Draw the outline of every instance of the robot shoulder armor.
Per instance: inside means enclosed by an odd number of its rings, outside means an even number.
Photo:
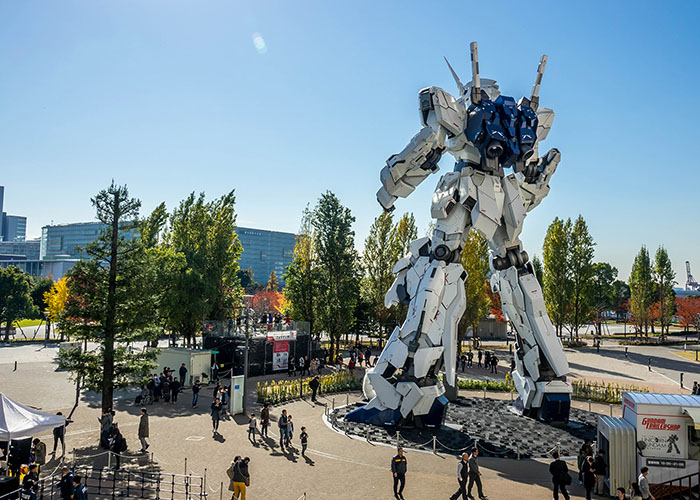
[[[466,111],[464,104],[460,102],[447,92],[438,87],[429,87],[422,89],[419,93],[419,107],[422,123],[426,126],[431,126],[431,121],[435,121],[440,125],[446,129],[452,135],[459,135],[463,130]]]

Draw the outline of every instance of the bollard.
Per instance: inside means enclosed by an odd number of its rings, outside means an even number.
[[[680,375],[680,387],[681,389],[684,388],[683,383],[684,373],[681,372]]]
[[[591,412],[591,401],[592,400],[588,399],[588,411]]]
[[[370,441],[369,436],[369,428],[367,427],[365,427],[365,434],[366,440],[369,444]]]
[[[220,485],[220,500],[222,500],[223,496],[223,484],[225,483],[221,482]]]
[[[335,410],[335,398],[332,398],[332,410]]]
[[[613,405],[611,404],[609,404],[610,415],[612,418],[613,414]]]
[[[204,468],[203,484],[203,488],[204,492],[206,492],[206,488],[207,474],[207,468]]]
[[[433,436],[433,453],[437,454],[436,453],[436,436]]]
[[[512,389],[510,392],[510,397],[511,401],[514,401],[514,397]]]
[[[350,405],[349,404],[349,394],[350,393],[346,394],[346,406]]]
[[[561,456],[560,449],[560,443],[558,440],[557,445],[557,453],[560,457]]]
[[[396,431],[396,446],[398,450],[400,444],[399,437],[399,431]]]
[[[184,462],[184,475],[187,475],[187,457],[185,457]]]
[[[347,422],[348,421],[344,420],[344,433],[347,434]]]
[[[486,390],[484,387],[483,392],[483,397],[485,400],[486,396]]]
[[[73,460],[72,460],[75,467],[76,463],[75,448],[72,448],[72,454]]]
[[[14,367],[13,371],[17,371],[18,363],[16,360],[14,363]]]
[[[517,447],[517,460],[520,460],[520,446],[518,442]]]
[[[108,456],[108,462],[107,467],[110,468],[111,468],[111,458],[112,452],[110,451],[107,452]]]

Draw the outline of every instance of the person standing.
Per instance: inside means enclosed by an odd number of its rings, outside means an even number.
[[[397,455],[392,458],[391,469],[394,481],[393,484],[394,495],[396,499],[405,500],[402,494],[405,484],[405,475],[407,471],[407,461],[402,448],[398,448]]]
[[[593,456],[588,456],[584,459],[582,474],[583,472],[583,485],[585,489],[586,495],[586,500],[591,500],[591,494],[594,487],[596,483],[595,474],[593,466]]]
[[[605,481],[607,469],[607,465],[605,461],[605,454],[604,450],[599,450],[597,456],[594,461],[593,466],[596,477],[596,481],[595,494],[602,496],[605,485]]]
[[[188,371],[184,362],[181,366],[179,369],[179,372],[181,384],[183,388],[187,385],[187,378],[186,378]]]
[[[59,484],[61,496],[61,500],[72,500],[74,494],[73,477],[70,470],[66,465],[61,468],[61,478]]]
[[[371,363],[371,349],[369,348],[367,348],[365,352],[365,356],[366,362],[367,367],[371,367],[373,366]]]
[[[65,457],[65,428],[68,424],[67,425],[67,421],[64,425],[53,428],[53,437],[54,439],[52,455],[55,457],[58,443],[60,441],[62,449],[62,453],[61,457]],[[62,416],[62,412],[58,411],[56,415]]]
[[[73,477],[73,481],[74,491],[73,500],[88,500],[86,488],[84,484],[81,484],[82,479],[81,476],[76,475]]]
[[[220,398],[219,397],[221,392],[222,386],[220,381],[217,381],[212,394],[212,399]]]
[[[641,493],[642,500],[655,500],[655,497],[651,494],[648,479],[648,467],[645,466],[640,469],[640,474],[638,478],[638,483],[639,489]]]
[[[488,498],[484,495],[482,485],[481,478],[481,474],[479,470],[479,466],[477,462],[477,458],[479,453],[477,447],[474,447],[470,456],[468,460],[469,468],[469,480],[467,492],[467,496],[471,496],[471,491],[474,484],[476,482],[478,494],[480,499],[484,499]]]
[[[38,468],[37,464],[30,464],[28,471],[24,476],[22,480],[23,485],[29,481],[30,481],[34,484],[37,484],[39,479]]]
[[[198,381],[196,381],[192,387],[192,395],[193,393],[192,402],[192,408],[198,408],[198,401],[200,389],[200,385]]]
[[[146,408],[141,408],[141,414],[139,422],[138,432],[138,436],[142,446],[140,451],[145,453],[149,445],[146,440],[149,436],[149,423],[148,416]]]
[[[257,427],[257,421],[255,415],[251,413],[250,416],[248,426],[248,439],[255,445],[257,444],[255,438],[255,434]],[[252,440],[251,438],[252,435]]]
[[[282,413],[278,421],[278,425],[280,432],[280,448],[284,453],[285,444],[287,440],[287,435],[288,419],[286,410],[282,410]]]
[[[291,445],[293,437],[294,430],[294,426],[291,415],[288,415],[287,428],[287,433],[286,446],[289,448],[293,447]]]
[[[172,395],[171,400],[171,404],[175,404],[177,402],[177,398],[181,388],[181,385],[177,377],[175,377],[171,385],[171,391]]]
[[[565,500],[569,500],[569,495],[566,489],[566,487],[571,481],[566,463],[561,459],[559,454],[556,450],[553,454],[554,461],[550,464],[549,469],[551,476],[552,474],[553,488],[553,496],[554,500],[559,500],[559,492],[561,492]]]
[[[39,438],[34,438],[33,443],[35,462],[39,467],[39,470],[46,462],[46,456],[47,452],[46,448],[46,444],[42,442]]]
[[[270,422],[270,417],[269,404],[264,402],[264,406],[261,412],[261,437],[264,435],[267,439],[268,435],[268,429]]]
[[[250,457],[245,457],[244,459],[240,460],[234,465],[233,478],[233,484],[234,490],[232,499],[239,499],[240,494],[240,500],[246,500],[246,487],[250,485],[250,477],[248,468],[248,464],[250,461]]]
[[[308,440],[308,433],[306,432],[306,428],[302,426],[301,428],[300,439],[302,448],[301,453],[301,455],[305,455],[305,452],[307,448]]]
[[[587,457],[592,455],[593,451],[590,439],[586,439],[578,452],[577,461],[579,472],[579,484],[583,484],[583,472]]]
[[[698,382],[696,381],[694,381],[693,387],[691,393],[693,395],[697,395],[698,393]]]
[[[213,428],[213,432],[214,436],[218,435],[219,421],[220,423],[222,405],[218,397],[211,403],[211,415]]]
[[[295,359],[292,355],[288,360],[288,377],[292,377],[296,375],[296,370]]]
[[[479,349],[477,353],[477,357],[478,365],[477,365],[480,369],[482,366],[482,362],[483,354],[481,350]]]
[[[467,367],[471,368],[472,366],[473,368],[473,362],[474,354],[471,348],[467,354]]]
[[[312,392],[311,402],[317,402],[316,397],[318,389],[320,385],[319,377],[318,376],[314,376],[310,382],[309,380],[309,386]]]
[[[461,494],[463,500],[467,500],[467,494],[466,490],[468,477],[468,459],[469,457],[467,453],[462,453],[461,459],[458,463],[457,474],[458,485],[459,485],[458,489],[450,498],[450,500],[457,500]]]
[[[37,500],[37,483],[31,479],[27,480],[26,475],[19,492],[19,500]]]
[[[127,443],[125,439],[121,433],[116,423],[115,422],[112,426],[110,434],[111,434],[110,443],[110,450],[114,456],[116,464],[115,469],[119,469],[121,461],[121,455],[127,448]]]
[[[491,373],[497,374],[498,359],[495,354],[491,355],[490,359],[491,369]]]

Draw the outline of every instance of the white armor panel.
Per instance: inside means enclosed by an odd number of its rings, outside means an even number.
[[[436,121],[453,135],[458,135],[462,133],[466,112],[464,105],[460,103],[451,95],[438,87],[430,87],[430,91],[434,107]]]
[[[517,179],[514,174],[511,174],[504,179],[503,184],[505,199],[503,213],[503,218],[506,224],[506,229],[509,240],[513,241],[518,238],[522,229],[522,224],[525,217],[526,213]]]
[[[399,382],[397,385],[397,391],[403,395],[403,401],[400,410],[403,417],[405,417],[409,414],[424,395],[423,391],[413,382]]]
[[[415,415],[426,415],[430,410],[434,401],[444,393],[444,388],[440,382],[437,385],[421,387],[421,391],[423,392],[423,396],[414,407],[413,411]]]
[[[414,376],[418,378],[425,377],[436,360],[438,360],[442,355],[444,349],[441,345],[437,347],[419,349],[414,356]]]

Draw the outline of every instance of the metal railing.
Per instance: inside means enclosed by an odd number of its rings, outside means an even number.
[[[160,500],[206,500],[206,486],[204,477],[188,474],[178,474],[105,468],[97,468],[90,466],[76,466],[72,468],[73,474],[81,476],[81,482],[85,485],[89,495],[98,495],[102,498],[138,498]],[[54,474],[40,480],[37,489],[37,500],[56,500],[60,498],[60,474]],[[19,498],[20,489],[1,496],[0,500],[15,500]]]
[[[658,500],[680,499],[681,500],[695,500],[700,499],[700,490],[698,484],[700,481],[700,472],[696,472],[682,477],[660,483],[650,485],[650,489],[653,496]]]

